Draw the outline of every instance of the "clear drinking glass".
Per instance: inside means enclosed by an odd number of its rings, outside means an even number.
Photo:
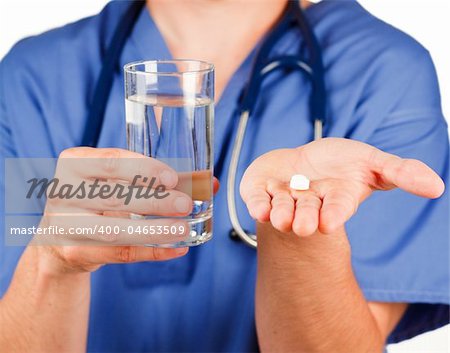
[[[178,172],[180,180],[189,181],[189,193],[193,201],[193,211],[189,216],[181,218],[189,225],[189,234],[182,242],[165,244],[147,244],[154,246],[191,246],[203,243],[212,238],[213,184],[213,127],[214,105],[214,68],[212,64],[194,60],[154,60],[129,63],[125,67],[125,94],[127,139],[128,149],[159,160],[169,165]]]

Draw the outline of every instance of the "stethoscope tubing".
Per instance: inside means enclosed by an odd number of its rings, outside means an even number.
[[[288,25],[288,19],[284,18],[283,24],[270,35],[258,54],[248,83],[241,98],[240,115],[227,176],[227,202],[229,217],[232,227],[231,235],[238,238],[251,247],[257,248],[257,235],[244,230],[240,222],[236,207],[236,176],[249,119],[255,106],[263,82],[266,77],[277,70],[287,69],[300,71],[310,80],[312,87],[310,102],[310,112],[313,118],[312,122],[314,131],[313,140],[320,140],[323,136],[323,127],[325,119],[325,105],[326,101],[324,79],[324,72],[321,51],[317,39],[304,16],[300,7],[290,2],[288,10],[294,11],[296,15],[296,20],[305,38],[305,41],[310,53],[310,64],[294,56],[283,56],[275,57],[266,62],[265,56],[269,54],[271,48]]]
[[[233,145],[231,159],[228,171],[227,182],[227,202],[230,221],[234,231],[234,234],[238,236],[246,245],[255,248],[257,247],[257,235],[244,230],[239,220],[236,207],[235,190],[236,192],[236,175],[243,143],[248,123],[250,116],[248,111],[243,111],[240,116],[235,140]],[[317,119],[314,123],[314,140],[322,139],[323,128],[323,124],[321,120]]]
[[[267,37],[263,43],[257,57],[248,83],[240,99],[239,120],[227,178],[227,199],[229,216],[234,232],[244,243],[253,247],[257,246],[256,235],[246,232],[241,226],[236,208],[236,198],[235,191],[237,170],[239,165],[240,157],[249,119],[251,118],[263,80],[272,72],[282,69],[288,69],[300,70],[311,80],[312,86],[310,105],[315,140],[322,138],[325,119],[326,95],[324,80],[324,72],[321,51],[319,44],[299,5],[293,1],[289,1],[287,9],[280,24]],[[143,0],[132,1],[130,6],[120,19],[111,40],[103,60],[99,78],[95,86],[93,97],[82,139],[82,145],[93,147],[98,146],[106,108],[114,77],[126,40],[129,36],[145,3]],[[275,43],[288,29],[292,23],[292,14],[296,15],[295,19],[304,37],[310,56],[310,62],[308,63],[295,56],[281,56],[268,61],[269,54]]]

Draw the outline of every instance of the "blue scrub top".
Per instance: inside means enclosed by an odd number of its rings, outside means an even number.
[[[220,193],[215,197],[213,241],[192,250],[186,257],[168,262],[105,266],[93,274],[88,350],[92,352],[134,352],[155,351],[236,352],[258,351],[254,315],[254,296],[256,268],[256,251],[229,238],[230,224],[226,207],[226,183],[222,176]],[[374,17],[354,1],[323,1],[307,9],[306,13],[323,47],[330,122],[326,129],[327,136],[344,137],[363,141],[391,153],[424,161],[448,181],[449,148],[446,122],[442,115],[437,79],[429,53],[410,37]],[[128,6],[127,1],[109,3],[100,14],[19,42],[0,63],[0,141],[2,157],[55,157],[64,149],[80,144],[102,59],[118,20]],[[397,190],[375,194],[362,205],[347,227],[353,255],[354,273],[368,301],[413,303],[390,339],[392,343],[438,327],[448,322],[449,286],[449,207],[448,192],[438,200],[427,200]],[[250,120],[238,178],[253,159],[265,152],[278,148],[295,147],[309,142],[313,135],[308,109],[310,86],[307,80],[297,73],[285,74],[271,76],[265,83],[254,114],[259,118]],[[122,53],[121,64],[141,59],[172,58],[169,50],[148,11],[144,8]],[[236,101],[251,68],[254,50],[232,77],[216,107],[215,122],[215,150],[220,151],[223,145],[229,145],[228,126],[236,121]],[[99,147],[126,147],[122,69],[118,67],[107,108]],[[7,289],[22,248],[4,246],[3,239],[0,244],[0,296]],[[292,29],[273,49],[273,53],[296,53],[304,43],[297,29]],[[243,203],[239,201],[237,206],[244,228],[254,230],[254,223],[250,218]],[[4,214],[4,196],[2,187],[0,203]],[[225,160],[225,175],[230,156],[229,150]]]

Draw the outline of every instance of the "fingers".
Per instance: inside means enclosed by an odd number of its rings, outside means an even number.
[[[265,182],[263,183],[256,183],[250,188],[244,190],[241,183],[241,195],[248,208],[251,217],[259,222],[266,222],[270,220],[271,204],[271,199],[270,195],[266,192],[266,186]]]
[[[319,213],[322,203],[321,199],[313,192],[305,191],[295,191],[294,196],[297,200],[296,201],[294,220],[292,224],[292,228],[293,232],[299,236],[309,236],[313,234],[317,231],[319,224]]]
[[[113,179],[126,181],[131,183],[134,179],[137,185],[148,185],[153,181],[154,185],[164,185],[169,188],[175,187],[178,182],[178,176],[176,172],[167,165],[155,159],[144,156],[127,150],[112,148],[97,148],[80,147],[68,149],[62,152],[58,161],[57,175],[77,175],[83,178]],[[146,176],[147,180],[143,180]],[[136,177],[141,176],[141,178]]]
[[[188,195],[176,190],[169,190],[158,197],[139,197],[133,196],[129,198],[120,198],[115,194],[105,198],[96,198],[85,200],[72,199],[67,201],[75,204],[79,204],[80,208],[102,211],[112,211],[121,210],[119,211],[145,215],[176,216],[187,216],[192,210],[192,200]],[[112,184],[111,190],[113,189],[116,184]],[[107,185],[107,183],[100,183],[100,185]],[[148,194],[154,191],[150,189]]]
[[[273,226],[278,230],[282,232],[290,232],[292,229],[292,224],[294,217],[294,210],[295,208],[294,201],[291,195],[290,190],[285,184],[277,181],[273,181],[268,183],[268,191],[272,198],[271,203],[270,220]]]
[[[153,247],[131,246],[70,246],[66,247],[61,247],[59,256],[63,258],[68,264],[75,268],[96,269],[93,265],[102,265],[108,263],[130,263],[146,261],[162,261],[172,259],[183,256],[188,252],[188,248],[159,248]]]
[[[270,221],[273,227],[284,234],[292,231],[299,236],[309,236],[319,231],[323,233],[333,233],[343,226],[348,219],[356,212],[359,202],[357,196],[361,193],[355,192],[356,185],[348,185],[333,180],[311,183],[312,189],[308,191],[293,191],[284,183],[276,181],[270,181],[267,186],[267,192],[264,188],[259,187],[247,192],[245,201],[252,217],[260,222]]]
[[[336,231],[345,224],[345,223],[357,210],[359,201],[355,196],[354,191],[347,186],[337,183],[331,183],[323,184],[321,192],[323,196],[319,219],[319,231],[326,234],[332,233]]]
[[[124,263],[148,261],[163,261],[179,257],[185,255],[188,251],[188,247],[176,248],[165,248],[133,246],[119,246],[117,247],[106,247],[103,256],[108,260],[107,263]],[[100,261],[105,260],[100,258]]]
[[[219,181],[215,176],[213,179],[213,193],[214,195],[219,191],[220,185]]]
[[[51,212],[57,210],[58,213],[64,213],[76,215],[92,212],[97,213],[107,211],[120,211],[128,213],[133,213],[145,215],[166,216],[187,216],[192,210],[192,199],[187,195],[175,189],[168,190],[161,192],[157,190],[143,187],[132,187],[120,183],[104,182],[97,182],[98,189],[105,191],[97,194],[95,197],[89,197],[81,198],[73,197],[66,199],[54,198],[50,198],[46,209]],[[70,185],[79,185],[85,181],[79,180],[71,180]]]
[[[444,183],[440,177],[432,169],[422,162],[412,159],[404,159],[384,152],[374,148],[369,161],[371,170],[377,175],[374,187],[383,190],[387,190],[394,187],[398,187],[406,191],[419,196],[431,198],[437,198],[443,194],[445,187]]]
[[[333,233],[342,227],[345,223],[356,211],[360,200],[365,194],[364,189],[358,184],[329,179],[311,183],[311,189],[307,191],[293,191],[284,183],[277,181],[268,181],[267,191],[261,187],[257,187],[247,192],[245,200],[251,216],[260,222],[270,221],[273,227],[284,234],[292,231],[299,236],[309,236],[319,231],[326,234]]]
[[[140,216],[131,217],[108,217],[96,215],[74,216],[47,214],[41,220],[41,227],[46,233],[39,233],[34,235],[33,240],[33,245],[78,245],[82,244],[97,245],[157,245],[178,244],[186,240],[189,236],[190,228],[188,223],[181,219],[141,219]]]

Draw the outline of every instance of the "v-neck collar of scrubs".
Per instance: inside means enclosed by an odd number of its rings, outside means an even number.
[[[129,62],[134,61],[138,58],[149,59],[159,59],[172,60],[173,57],[160,31],[147,8],[145,6],[138,18],[129,40],[129,50],[124,51],[122,58],[122,66]],[[236,92],[240,92],[245,82],[240,78],[249,76],[252,61],[258,46],[255,46],[233,74],[223,90],[220,100],[216,102],[216,113],[223,106],[230,107],[230,102],[233,106],[233,99],[237,98]]]
[[[253,63],[260,46],[264,40],[263,37],[248,54],[231,77],[225,86],[219,101],[215,101],[215,117],[214,121],[215,139],[214,145],[217,152],[215,155],[215,164],[218,170],[222,169],[223,158],[225,158],[223,147],[230,143],[229,139],[232,138],[232,132],[236,111],[237,113],[239,97],[251,74]],[[160,31],[147,8],[148,7],[144,7],[139,15],[131,34],[122,54],[121,61],[122,66],[129,62],[140,60],[165,59],[167,60],[174,59]],[[285,34],[275,46],[274,51],[288,52],[297,53],[298,43],[301,40],[301,35],[289,35]],[[326,2],[322,2],[317,4],[312,5],[305,10],[305,15],[313,27],[320,18],[315,15],[320,13],[322,8],[326,7]],[[294,31],[299,31],[296,27]]]
[[[124,50],[121,62],[122,67],[128,62],[135,61],[139,58],[146,59],[161,59],[172,60],[173,57],[160,31],[146,6],[144,6],[139,16],[129,39],[129,50]],[[262,41],[261,39],[241,63],[225,86],[221,97],[216,103],[215,107],[216,113],[225,108],[230,111],[230,107],[235,107],[238,97],[250,73],[253,61]],[[323,2],[309,6],[305,11],[305,15],[309,18],[316,8],[323,6]]]

